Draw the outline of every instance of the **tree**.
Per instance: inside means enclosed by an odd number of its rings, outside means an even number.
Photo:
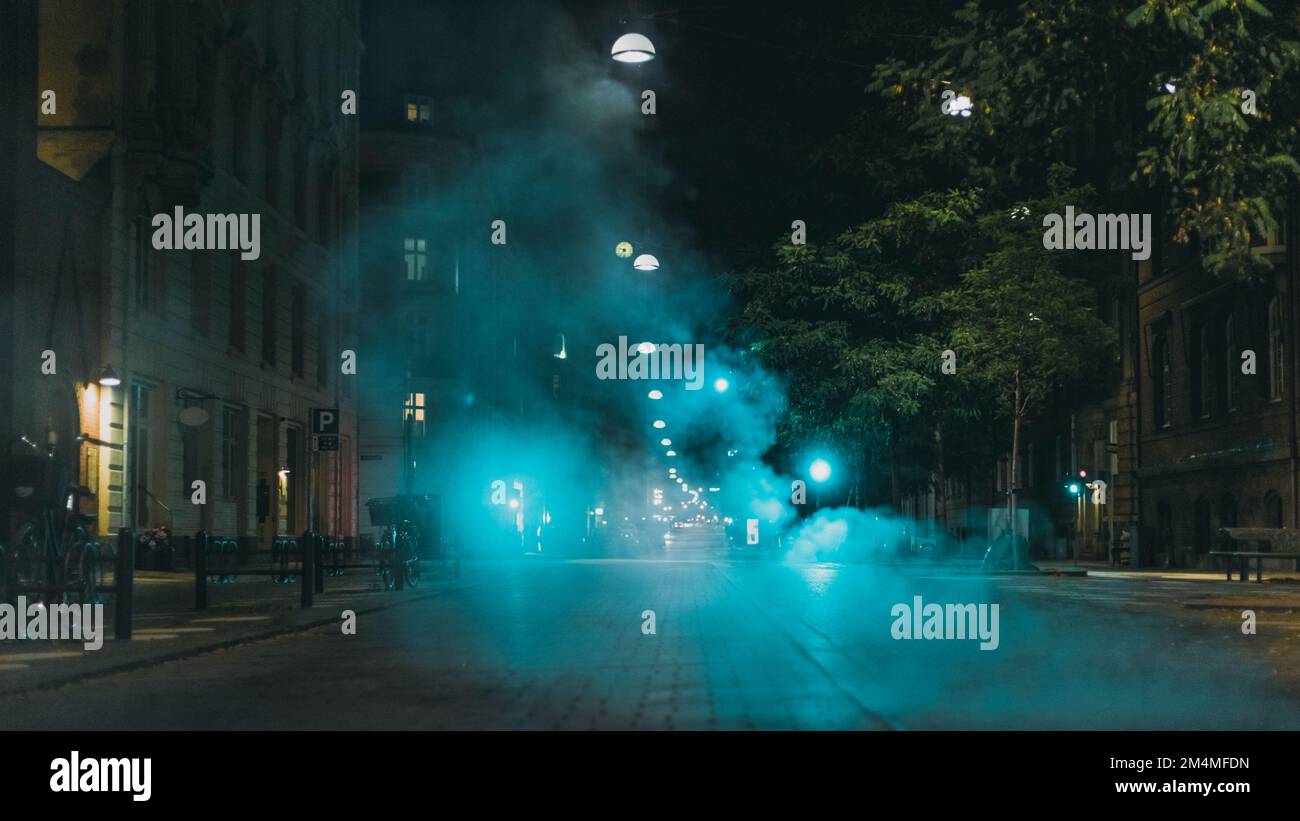
[[[1008,521],[1015,535],[1021,429],[1034,419],[1054,394],[1085,392],[1113,354],[1115,332],[1095,315],[1096,295],[1085,279],[1063,273],[1065,255],[1044,249],[1041,236],[1041,214],[1059,212],[1064,203],[1088,202],[1094,195],[1088,188],[1055,189],[1048,198],[1020,203],[1008,212],[985,215],[979,219],[979,232],[990,248],[979,264],[962,273],[960,285],[943,296],[954,323],[952,339],[964,359],[958,374],[977,391],[989,391],[1003,409],[1010,426]],[[1017,569],[1026,561],[1012,535]]]
[[[941,464],[944,419],[965,413],[971,406],[956,400],[950,385],[941,386],[950,402],[937,401],[942,351],[949,347],[941,297],[946,289],[956,285],[964,262],[958,250],[974,232],[973,216],[981,207],[980,191],[937,191],[890,207],[883,216],[848,230],[825,245],[778,246],[776,266],[769,270],[751,271],[733,278],[732,285],[744,308],[733,328],[765,365],[788,376],[790,387],[789,413],[779,431],[781,445],[795,451],[814,443],[831,443],[860,466],[869,461],[890,465],[891,484],[897,492],[899,454],[916,447]],[[941,478],[935,490],[942,494]]]
[[[1296,157],[1300,102],[1300,12],[1293,4],[1247,0],[1146,0],[1137,6],[1116,0],[1031,0],[1011,7],[970,0],[934,41],[933,57],[917,62],[887,60],[878,69],[871,88],[912,114],[909,131],[917,142],[916,156],[963,171],[965,179],[1007,199],[1041,196],[1051,164],[1065,159],[1106,197],[1129,183],[1164,194],[1171,223],[1168,235],[1183,244],[1199,238],[1206,268],[1225,275],[1252,276],[1268,269],[1268,261],[1250,250],[1276,223],[1271,206],[1300,175]],[[938,115],[945,89],[971,97],[975,114],[968,119]],[[1243,112],[1243,91],[1253,91],[1259,106],[1256,115]],[[1290,12],[1276,16],[1267,5]]]

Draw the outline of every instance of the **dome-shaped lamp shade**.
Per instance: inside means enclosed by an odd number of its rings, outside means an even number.
[[[633,261],[633,266],[636,270],[643,271],[653,271],[659,268],[660,264],[656,257],[650,254],[641,254]]]
[[[636,33],[627,33],[617,39],[611,49],[611,55],[614,60],[627,63],[639,63],[653,60],[655,56],[655,50],[653,45],[647,37]]]

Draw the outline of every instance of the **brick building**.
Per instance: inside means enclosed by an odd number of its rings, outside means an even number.
[[[1293,198],[1277,232],[1263,239],[1256,249],[1275,265],[1270,275],[1255,283],[1214,278],[1201,272],[1195,254],[1166,242],[1140,271],[1138,301],[1142,334],[1139,344],[1143,369],[1139,452],[1143,538],[1149,542],[1151,561],[1201,567],[1210,562],[1205,553],[1218,544],[1217,529],[1230,526],[1295,527],[1300,524],[1300,491],[1297,487],[1296,311],[1296,272],[1295,211]],[[1254,354],[1255,373],[1243,373],[1243,352]]]

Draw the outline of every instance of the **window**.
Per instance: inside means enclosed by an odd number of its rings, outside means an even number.
[[[1170,426],[1169,411],[1172,401],[1172,387],[1170,351],[1167,328],[1157,332],[1154,348],[1153,377],[1153,395],[1155,423],[1157,427],[1165,428]]]
[[[199,474],[199,430],[197,426],[181,424],[180,429],[180,435],[182,447],[182,494],[188,497],[193,488],[193,483],[201,478]],[[201,406],[200,401],[191,397],[187,396],[183,403],[186,408]]]
[[[222,460],[221,488],[223,498],[227,500],[237,500],[242,497],[243,467],[243,438],[241,413],[238,409],[226,407],[222,414],[221,444]]]
[[[131,397],[131,428],[128,440],[129,446],[128,455],[127,480],[131,483],[132,519],[135,527],[148,527],[154,523],[150,521],[149,472],[151,454],[150,445],[150,409],[152,390],[145,385],[134,384]]]
[[[1204,553],[1209,550],[1211,541],[1211,507],[1209,501],[1202,496],[1194,504],[1194,547],[1197,553]]]
[[[306,300],[305,287],[300,284],[295,284],[292,289],[291,308],[291,369],[294,376],[303,376],[305,369],[305,324]]]
[[[274,270],[268,270],[263,274],[262,313],[262,360],[264,364],[274,365],[276,361],[277,333],[276,313],[277,303],[277,290]]]
[[[1279,528],[1283,527],[1283,506],[1281,497],[1277,493],[1271,492],[1266,497],[1264,505],[1264,526],[1268,527]]]
[[[134,257],[132,269],[133,287],[136,304],[140,306],[149,306],[151,297],[151,237],[149,227],[144,217],[138,217],[131,223],[134,230]]]
[[[403,197],[409,207],[429,207],[434,194],[434,172],[432,167],[424,165],[414,165],[404,170],[402,175]]]
[[[404,241],[404,258],[406,269],[406,276],[408,281],[425,281],[427,257],[427,244],[425,239],[407,238]]]
[[[1230,493],[1221,499],[1218,510],[1219,527],[1224,528],[1231,528],[1237,526],[1237,503],[1235,499]]]
[[[1239,364],[1239,358],[1235,338],[1235,324],[1233,315],[1229,315],[1224,322],[1224,353],[1225,359],[1224,384],[1225,406],[1226,410],[1231,411],[1236,410],[1235,377]]]
[[[1173,549],[1173,520],[1171,503],[1166,499],[1161,499],[1157,505],[1157,515],[1156,552],[1165,552]]]
[[[1211,355],[1212,339],[1210,322],[1202,322],[1199,330],[1198,339],[1197,393],[1196,400],[1200,418],[1208,418],[1213,414],[1214,394],[1214,372]]]
[[[330,373],[329,344],[329,323],[326,316],[323,314],[318,317],[317,324],[317,335],[316,358],[317,382],[318,388],[324,389],[328,386]]]
[[[230,308],[228,342],[229,347],[236,352],[243,353],[245,349],[245,314],[246,280],[244,268],[236,263],[230,266],[230,280],[229,302]]]
[[[405,110],[406,121],[412,124],[429,125],[431,118],[432,100],[427,97],[407,95]]]
[[[409,421],[411,428],[412,436],[416,438],[423,438],[425,434],[425,393],[409,393],[402,413],[404,424]]]
[[[1268,357],[1269,381],[1269,399],[1280,399],[1282,396],[1284,384],[1284,363],[1282,307],[1280,297],[1274,296],[1268,304],[1267,321],[1267,328],[1269,344]]]

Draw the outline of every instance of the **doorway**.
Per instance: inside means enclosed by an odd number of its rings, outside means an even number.
[[[257,519],[256,534],[259,545],[269,548],[277,530],[277,512],[279,503],[276,457],[277,448],[275,416],[258,412],[256,422],[256,513]]]

